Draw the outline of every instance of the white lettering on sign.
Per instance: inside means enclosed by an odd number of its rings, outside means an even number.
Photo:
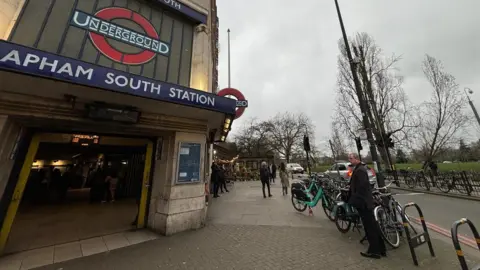
[[[180,3],[174,0],[163,0],[164,3],[171,6],[172,7],[178,10],[180,10],[182,7]]]
[[[124,88],[122,87],[127,87],[133,90],[138,90],[146,92],[155,93],[159,95],[160,95],[161,88],[161,84],[158,84],[143,80],[134,78],[129,78],[125,76],[121,75],[116,75],[113,73],[109,72],[106,76],[105,83],[110,85],[114,85]]]
[[[199,103],[204,105],[215,106],[215,98],[204,95],[186,90],[171,87],[170,90],[169,96],[173,98],[178,98],[176,99],[192,102]]]
[[[40,57],[36,55],[28,53],[22,61],[19,52],[16,50],[12,50],[6,55],[0,59],[0,62],[12,62],[19,66],[29,67],[29,66],[38,64],[38,70],[45,70],[52,73],[62,74],[66,74],[72,77],[86,77],[89,81],[92,78],[94,71],[92,68],[85,68],[80,65],[75,65],[74,67],[69,63],[67,62],[60,66],[58,64],[58,60],[51,61],[46,57]]]
[[[131,45],[165,55],[169,53],[170,49],[169,45],[159,40],[155,40],[141,33],[138,33],[107,21],[97,18],[80,11],[75,11],[71,23],[72,24],[77,27],[115,39],[125,42]]]

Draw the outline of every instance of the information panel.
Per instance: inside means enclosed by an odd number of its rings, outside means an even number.
[[[181,142],[179,146],[178,164],[177,183],[194,183],[200,181],[200,172],[201,150],[201,143],[191,143]]]

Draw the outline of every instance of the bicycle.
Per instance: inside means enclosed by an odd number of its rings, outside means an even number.
[[[392,193],[388,192],[388,188],[392,185],[393,181],[390,184],[384,187],[378,188],[373,191],[374,196],[379,204],[374,209],[374,215],[375,219],[379,226],[381,231],[382,237],[392,248],[398,248],[400,245],[400,237],[403,233],[402,215],[403,215],[416,235],[417,231],[415,229],[412,225],[408,216],[403,212],[402,207],[395,199]]]
[[[291,201],[293,206],[296,211],[300,212],[304,212],[308,206],[309,210],[309,215],[314,215],[311,208],[316,206],[321,199],[322,203],[322,207],[325,213],[330,220],[332,220],[331,215],[332,210],[334,205],[333,200],[329,194],[324,189],[324,184],[317,178],[313,177],[312,179],[306,179],[302,181],[298,181],[291,184]]]
[[[405,175],[405,183],[410,189],[414,189],[416,187],[417,183],[420,187],[425,188],[428,186],[428,181],[426,177],[425,178],[425,174],[422,169],[421,171],[413,172],[413,178],[410,172],[406,177]]]

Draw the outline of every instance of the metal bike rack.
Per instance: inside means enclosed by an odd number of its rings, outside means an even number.
[[[480,236],[476,228],[472,222],[466,218],[462,218],[462,219],[456,221],[452,224],[451,231],[452,238],[453,244],[457,254],[458,259],[460,263],[461,267],[462,270],[466,270],[470,269],[468,267],[462,250],[458,239],[458,227],[463,224],[468,224],[473,234],[476,241],[478,247],[480,252]],[[473,268],[470,270],[475,270],[480,269],[480,265],[478,265]]]
[[[415,252],[415,248],[423,244],[427,243],[432,257],[435,257],[435,255],[429,234],[427,226],[424,219],[423,213],[418,205],[414,201],[406,204],[403,208],[403,212],[401,216],[406,235],[414,265],[418,266],[417,256]],[[424,232],[411,236],[409,227],[409,223],[405,217],[407,208],[414,206],[418,212],[421,223]]]

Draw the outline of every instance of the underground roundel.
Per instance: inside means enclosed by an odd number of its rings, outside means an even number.
[[[236,112],[235,119],[237,119],[242,116],[245,110],[248,106],[248,102],[245,98],[243,94],[238,90],[233,88],[227,88],[220,90],[217,94],[217,95],[227,97],[234,97],[235,100],[236,98],[236,108],[237,106]]]
[[[103,55],[116,62],[128,65],[140,65],[151,61],[158,54],[169,56],[170,45],[159,40],[159,35],[152,24],[143,16],[129,9],[117,7],[108,7],[100,10],[93,15],[77,10],[76,9],[71,20],[71,25],[88,31],[89,37],[94,45]],[[112,39],[138,48],[142,50],[137,53],[130,53],[124,52],[112,46],[107,39]],[[127,20],[132,22],[139,26],[143,31],[142,33],[136,31],[113,22],[115,20]]]

